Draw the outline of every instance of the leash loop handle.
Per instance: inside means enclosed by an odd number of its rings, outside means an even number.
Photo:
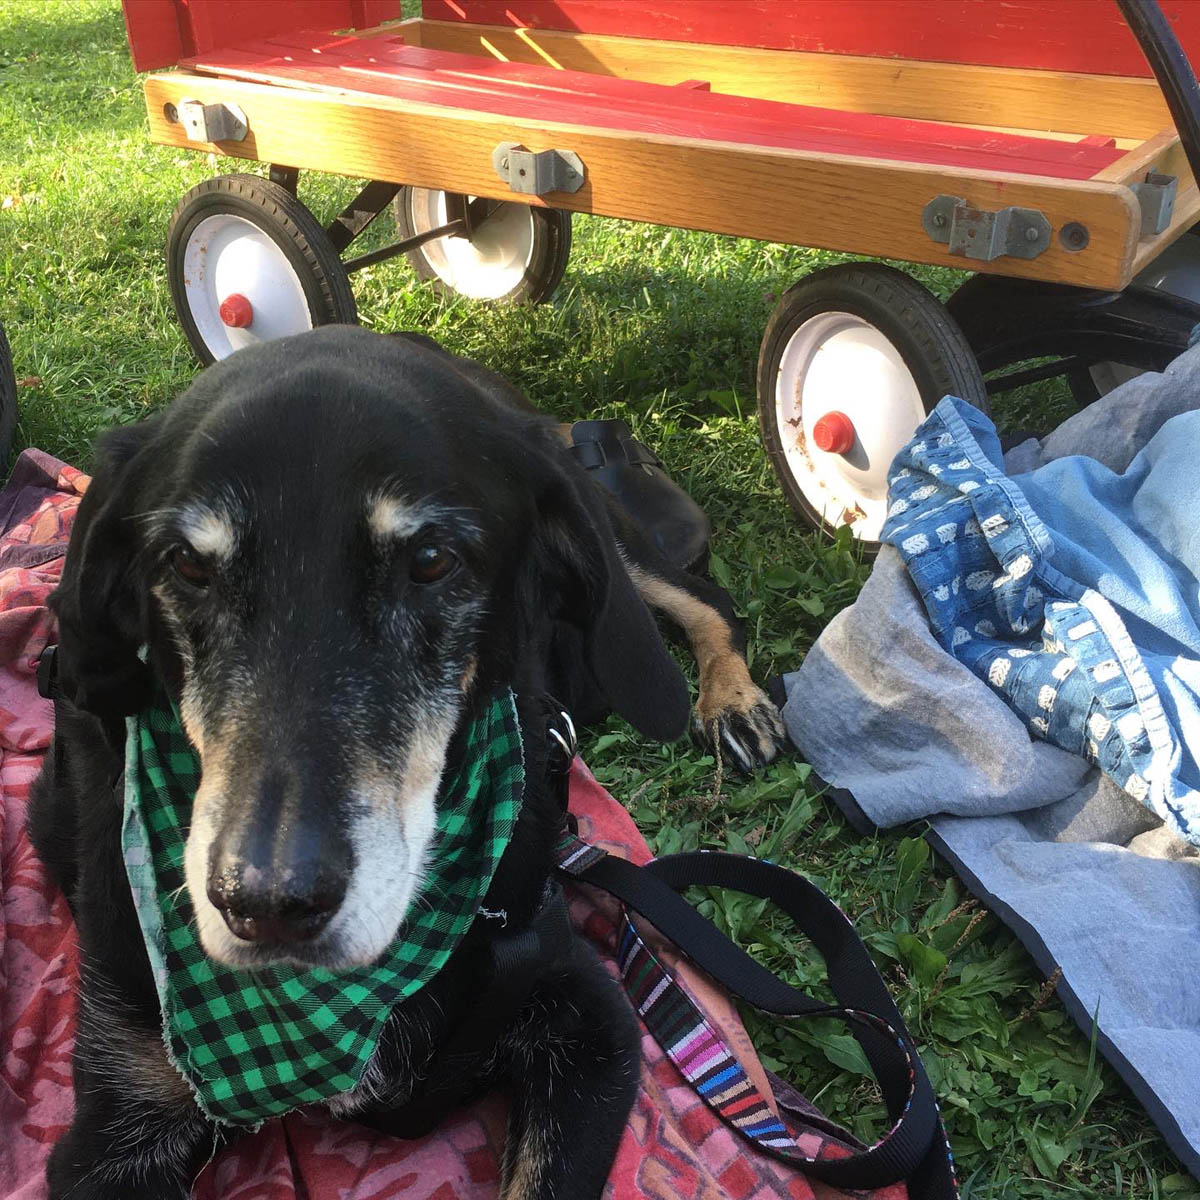
[[[914,1197],[931,1200],[954,1200],[958,1193],[936,1100],[915,1045],[883,981],[848,918],[822,891],[802,876],[766,861],[720,852],[695,852],[667,856],[640,867],[569,837],[560,851],[560,875],[603,888],[652,924],[682,952],[732,994],[767,1012],[789,1017],[835,1016],[848,1022],[878,1081],[893,1128],[874,1145],[842,1159],[802,1160],[807,1174],[837,1187],[870,1189],[906,1180]],[[689,886],[722,887],[771,901],[786,912],[822,955],[838,1006],[831,1006],[782,981],[727,938],[678,894]],[[800,1154],[735,1124],[738,1131],[775,1156],[793,1162]],[[622,963],[630,958],[628,935],[623,941]],[[728,1118],[705,1096],[706,1101],[726,1122]],[[634,941],[645,948],[630,925]]]

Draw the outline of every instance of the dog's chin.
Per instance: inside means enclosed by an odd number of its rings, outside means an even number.
[[[192,897],[201,947],[211,960],[226,966],[247,969],[286,965],[303,969],[321,968],[333,971],[347,970],[372,964],[382,956],[397,935],[418,881],[414,880],[412,885],[402,889],[386,907],[398,910],[393,919],[376,908],[369,922],[354,917],[344,904],[327,928],[311,939],[285,943],[254,942],[235,936],[208,897]]]
[[[419,893],[427,872],[428,856],[435,829],[435,779],[422,794],[406,799],[404,824],[380,805],[359,813],[352,832],[356,862],[340,907],[327,926],[311,939],[278,944],[254,942],[235,936],[207,895],[208,861],[216,830],[206,808],[194,819],[185,848],[185,878],[202,950],[215,962],[242,969],[287,964],[304,968],[343,970],[375,963],[397,937],[412,901]]]
[[[340,907],[327,926],[311,939],[275,944],[237,938],[207,895],[204,884],[211,838],[208,825],[194,826],[185,851],[187,885],[202,949],[213,961],[239,969],[288,964],[303,968],[348,969],[375,963],[395,939],[414,896],[418,894],[425,875],[425,859],[432,828],[432,819],[410,822],[415,827],[407,839],[394,822],[369,821],[357,843],[363,848]]]
[[[305,970],[319,968],[337,972],[372,965],[387,948],[387,943],[378,948],[363,945],[347,948],[341,939],[326,934],[307,941],[275,945],[248,941],[238,938],[225,928],[200,937],[201,946],[207,955],[217,963],[234,968],[247,969],[288,966]],[[215,919],[222,921],[218,913]]]

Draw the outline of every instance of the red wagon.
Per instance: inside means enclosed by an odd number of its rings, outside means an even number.
[[[483,300],[546,300],[564,274],[574,211],[977,271],[946,309],[909,276],[870,262],[817,272],[790,288],[769,321],[759,360],[758,403],[766,447],[789,500],[807,520],[876,541],[885,514],[887,465],[931,405],[947,391],[986,405],[988,392],[1064,372],[1083,393],[1126,368],[1160,368],[1183,347],[1200,314],[1200,239],[1181,238],[1200,217],[1200,102],[1182,45],[1200,48],[1200,5],[1172,4],[1166,17],[1153,0],[568,0],[424,0],[423,17],[400,22],[400,0],[123,0],[137,67],[177,67],[144,83],[154,141],[269,164],[269,177],[238,174],[207,180],[182,199],[170,223],[168,265],[173,298],[188,339],[204,362],[256,341],[356,316],[350,273],[400,252],[434,285]],[[367,179],[358,197],[325,228],[297,197],[302,169]],[[352,240],[391,204],[401,236],[394,246],[347,259]],[[1051,359],[984,384],[982,370]]]

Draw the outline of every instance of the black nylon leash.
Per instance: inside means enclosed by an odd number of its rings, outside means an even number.
[[[933,1092],[915,1046],[867,950],[841,910],[807,879],[769,862],[720,852],[697,852],[664,857],[641,867],[602,852],[577,870],[561,870],[562,876],[602,888],[639,914],[730,993],[764,1011],[787,1017],[830,1016],[847,1020],[875,1075],[894,1127],[876,1145],[840,1160],[805,1161],[804,1172],[834,1186],[861,1189],[882,1187],[900,1181],[908,1183],[913,1200],[955,1200],[958,1194],[949,1150]],[[828,1005],[787,984],[750,957],[690,906],[678,893],[689,886],[723,887],[770,900],[783,909],[823,955],[838,1006]],[[794,1157],[757,1143],[762,1149],[794,1164]]]
[[[846,914],[816,886],[802,876],[768,861],[722,852],[695,852],[664,856],[641,867],[575,838],[573,817],[567,812],[569,767],[576,748],[575,730],[566,710],[547,697],[543,700],[548,736],[559,745],[562,757],[552,756],[550,784],[556,787],[568,832],[559,848],[558,878],[599,887],[640,915],[728,992],[766,1012],[789,1017],[836,1017],[847,1022],[864,1052],[881,1092],[893,1128],[873,1146],[839,1160],[802,1160],[805,1174],[842,1188],[873,1189],[904,1181],[912,1200],[959,1200],[952,1156],[934,1094],[914,1042],[874,962]],[[788,914],[825,960],[829,983],[838,1004],[833,1007],[785,983],[717,929],[678,894],[692,886],[726,888],[771,901]],[[755,1146],[795,1166],[797,1157],[752,1139]],[[693,1007],[681,989],[681,1000]]]

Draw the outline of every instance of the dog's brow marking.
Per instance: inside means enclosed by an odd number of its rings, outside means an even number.
[[[196,553],[221,559],[228,559],[233,553],[235,542],[234,530],[228,516],[204,505],[192,503],[185,506],[179,513],[179,528]]]
[[[434,511],[427,505],[414,504],[397,495],[380,495],[368,501],[367,520],[372,533],[377,539],[404,538],[413,536],[428,522]]]
[[[432,522],[450,520],[457,534],[469,540],[478,542],[482,535],[475,513],[469,508],[441,504],[433,500],[411,501],[397,493],[383,491],[368,497],[366,511],[368,527],[375,538],[380,541],[410,538]]]

